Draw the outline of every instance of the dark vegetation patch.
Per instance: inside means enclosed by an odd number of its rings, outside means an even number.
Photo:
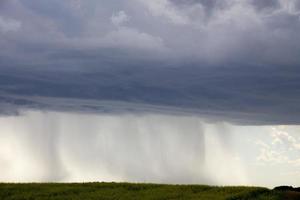
[[[291,186],[279,186],[274,188],[274,191],[279,191],[283,193],[283,195],[282,199],[289,200],[300,200],[300,187],[296,188],[295,188]]]
[[[277,186],[279,187],[275,187],[274,190],[281,191],[289,191],[296,192],[300,192],[300,187],[296,188],[295,188],[291,186]]]
[[[252,200],[278,200],[282,199],[288,195],[294,198],[294,194],[283,192],[279,190],[270,190],[266,188],[256,187],[222,187],[198,185],[175,185],[153,184],[112,183],[71,183],[67,184],[59,183],[48,183],[40,184],[36,183],[26,184],[4,184],[0,184],[0,199],[4,200],[83,200],[138,200],[142,199],[149,200],[176,200],[174,199],[201,200]]]

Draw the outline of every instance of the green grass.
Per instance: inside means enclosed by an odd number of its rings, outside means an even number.
[[[60,184],[56,183],[34,184],[4,184],[0,184],[0,199],[3,200],[69,200],[138,200],[147,200],[173,200],[178,199],[182,200],[186,199],[191,200],[195,199],[206,200],[243,200],[241,199],[250,200],[276,200],[283,199],[283,193],[281,192],[259,187],[220,187],[197,185],[171,185],[149,184],[112,183],[92,183]]]

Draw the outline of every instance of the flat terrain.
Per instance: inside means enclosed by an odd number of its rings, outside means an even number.
[[[139,199],[152,200],[156,199],[165,200],[186,199],[191,200],[195,199],[206,200],[221,200],[226,199],[230,200],[247,199],[263,200],[300,199],[299,195],[297,193],[289,194],[285,192],[276,191],[258,187],[218,187],[198,185],[171,185],[149,184],[112,183],[92,183],[60,184],[55,183],[35,184],[4,184],[0,184],[0,200],[44,200],[48,199],[53,200],[87,200],[91,199],[104,200],[135,200]]]

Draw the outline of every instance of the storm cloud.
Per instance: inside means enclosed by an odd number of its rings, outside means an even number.
[[[0,181],[122,181],[168,183],[239,184],[273,186],[284,183],[299,184],[299,127],[277,125],[300,125],[300,4],[298,0],[104,0],[38,0],[0,0],[0,172]]]
[[[254,124],[300,124],[299,90],[300,14],[300,3],[296,0],[273,0],[267,1],[245,0],[240,1],[230,0],[223,1],[189,0],[166,0],[144,1],[139,0],[117,1],[83,1],[79,0],[51,1],[12,0],[0,2],[0,37],[0,109],[3,114],[13,114],[25,108],[98,112],[163,112],[206,116],[215,120],[225,120],[237,123]]]

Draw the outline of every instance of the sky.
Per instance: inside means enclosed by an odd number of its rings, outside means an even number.
[[[284,184],[300,186],[300,126],[300,57],[300,0],[127,0],[123,1],[111,0],[51,0],[1,0],[0,8],[0,170],[4,172],[0,177],[0,181],[24,182],[41,181],[123,181],[169,183],[190,183],[224,185],[258,185],[270,187]]]

